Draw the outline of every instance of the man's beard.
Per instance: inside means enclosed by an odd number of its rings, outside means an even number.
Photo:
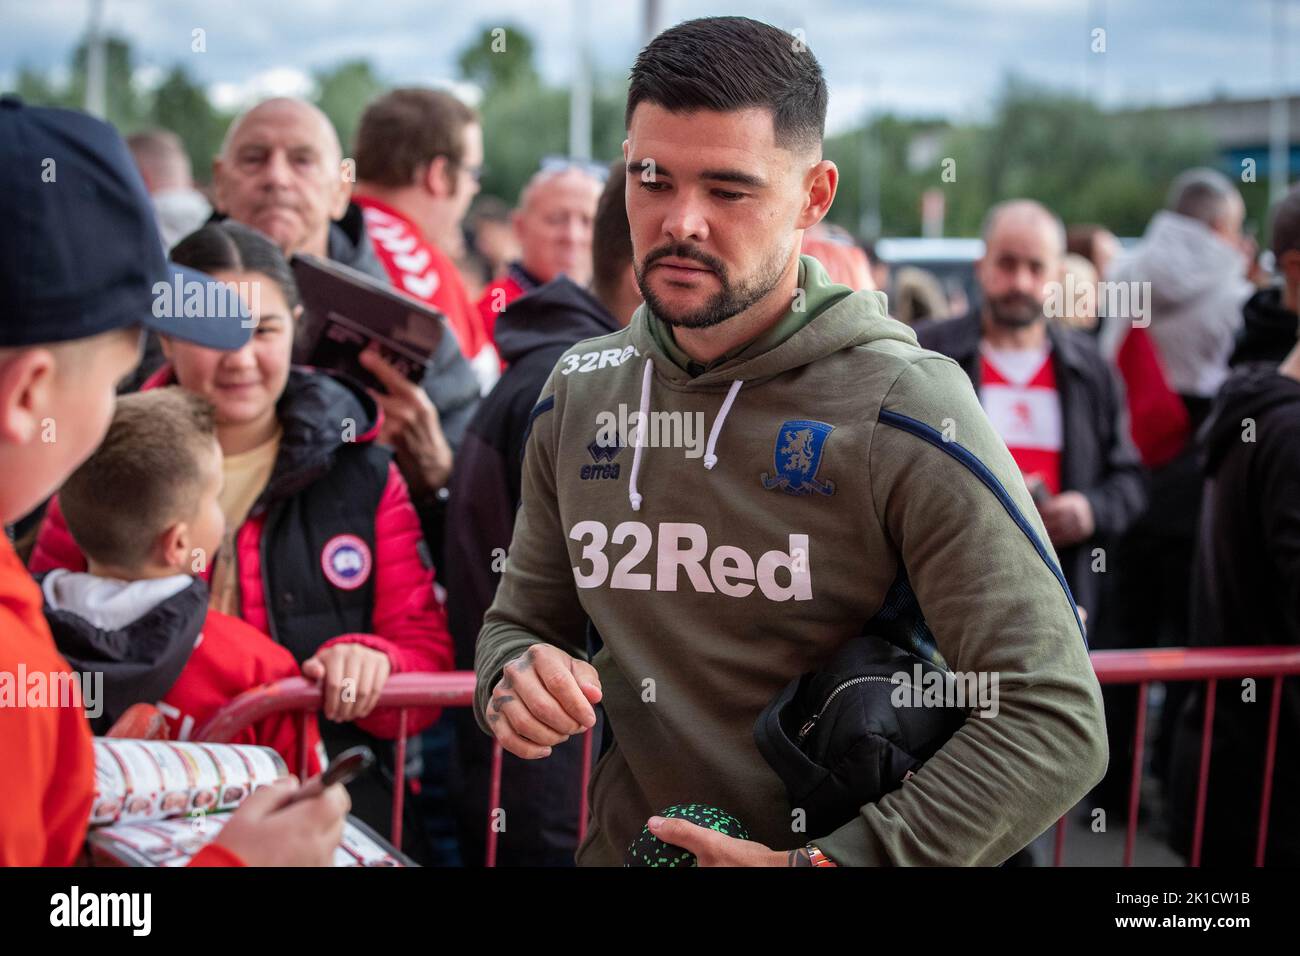
[[[986,302],[990,316],[994,323],[1004,328],[1015,329],[1029,327],[1045,317],[1044,304],[1028,296],[1013,294],[998,299],[988,298]]]
[[[640,265],[634,263],[638,287],[650,311],[668,325],[680,328],[697,329],[715,326],[743,312],[765,297],[779,284],[788,257],[779,251],[765,262],[751,281],[733,284],[724,263],[716,257],[685,243],[674,243],[652,251]],[[718,280],[720,288],[704,305],[693,311],[674,314],[651,288],[646,276],[657,261],[667,257],[696,261],[710,269]]]

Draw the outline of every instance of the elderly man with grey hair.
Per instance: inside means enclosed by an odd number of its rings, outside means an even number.
[[[603,185],[605,170],[596,164],[557,159],[544,161],[541,169],[532,176],[521,192],[519,206],[512,216],[512,224],[521,249],[521,259],[510,264],[506,274],[486,287],[477,303],[485,328],[494,329],[497,317],[514,300],[564,274],[581,287],[591,279],[593,225],[597,204]]]
[[[272,98],[260,103],[233,120],[214,165],[215,202],[219,214],[263,231],[288,255],[302,253],[331,258],[386,283],[390,280],[367,235],[360,208],[351,202],[352,176],[348,175],[337,134],[328,118],[315,106],[294,98]],[[429,501],[449,481],[453,454],[478,403],[479,385],[453,334],[443,336],[421,393],[395,373],[380,376],[389,391],[379,396],[386,418],[384,439],[397,447],[399,463],[418,503]]]
[[[1113,283],[1149,283],[1149,292],[1136,299],[1146,306],[1142,314],[1108,316],[1101,331],[1102,353],[1112,355],[1132,321],[1148,322],[1171,387],[1183,397],[1196,422],[1228,374],[1228,361],[1242,318],[1242,305],[1254,291],[1246,276],[1248,264],[1241,235],[1245,204],[1229,178],[1211,168],[1194,168],[1179,175],[1171,185],[1165,209],[1155,213],[1139,245],[1116,259],[1105,278]]]

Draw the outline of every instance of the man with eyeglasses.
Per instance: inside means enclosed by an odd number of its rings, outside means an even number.
[[[448,93],[431,89],[400,88],[372,100],[361,117],[356,139],[357,180],[355,202],[362,208],[370,237],[393,285],[443,311],[485,394],[500,375],[500,362],[491,340],[450,256],[471,201],[478,192],[483,159],[482,130],[476,112]]]
[[[478,303],[478,310],[489,335],[493,334],[497,318],[515,299],[563,274],[581,287],[591,280],[593,222],[607,170],[595,163],[547,156],[521,192],[519,206],[511,218],[521,250],[521,259],[510,264],[506,274],[487,286]]]

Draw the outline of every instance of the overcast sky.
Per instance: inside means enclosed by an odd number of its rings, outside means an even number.
[[[1266,96],[1273,88],[1273,0],[805,0],[801,2],[662,0],[660,27],[698,16],[741,12],[803,34],[825,69],[831,91],[829,126],[834,130],[853,124],[873,103],[906,115],[938,115],[954,119],[981,116],[1007,71],[1075,90],[1094,85],[1103,103],[1184,102],[1222,93]],[[571,74],[578,22],[586,22],[591,54],[599,70],[625,74],[642,41],[641,0],[105,0],[105,29],[131,39],[144,84],[177,62],[185,63],[223,106],[233,107],[259,94],[308,89],[310,72],[350,58],[367,57],[384,79],[405,84],[453,81],[456,53],[484,27],[512,24],[532,34],[543,74],[552,83],[565,84]],[[91,0],[0,0],[0,87],[10,87],[19,65],[65,71],[70,52],[84,32]],[[1286,88],[1300,90],[1300,0],[1285,0],[1291,69]],[[190,52],[193,29],[206,31],[206,53]],[[1104,29],[1105,53],[1090,52],[1095,28]]]

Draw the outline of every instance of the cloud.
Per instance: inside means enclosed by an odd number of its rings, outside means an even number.
[[[831,92],[828,126],[834,131],[854,125],[870,109],[962,119],[985,113],[1007,72],[1078,92],[1088,84],[1105,103],[1200,98],[1220,89],[1252,95],[1271,89],[1271,4],[1262,0],[1151,0],[1136,5],[1075,0],[810,0],[799,6],[773,0],[747,0],[745,13],[788,29],[801,28],[826,73]],[[457,77],[456,54],[489,27],[511,24],[526,30],[535,42],[539,69],[549,84],[567,84],[575,61],[575,37],[583,33],[597,71],[625,76],[642,42],[641,4],[630,0],[552,0],[543,9],[533,0],[479,0],[474,4],[401,0],[357,4],[354,0],[166,0],[105,0],[105,31],[130,38],[138,67],[155,72],[180,63],[225,102],[243,102],[264,92],[300,89],[313,73],[349,59],[368,58],[381,77],[392,82],[447,82]],[[63,68],[86,27],[88,0],[4,1],[6,29],[0,37],[0,76],[11,82],[22,64],[45,70]],[[661,28],[694,17],[734,12],[735,0],[663,0]],[[1090,32],[1099,22],[1107,30],[1107,53],[1090,52]],[[190,50],[195,29],[205,30],[205,53]],[[1300,15],[1290,14],[1292,45],[1300,44]]]

